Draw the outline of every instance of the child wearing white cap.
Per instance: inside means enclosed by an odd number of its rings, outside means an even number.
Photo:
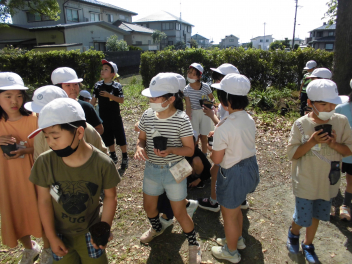
[[[346,173],[346,180],[347,184],[346,189],[344,194],[344,198],[342,206],[340,208],[340,212],[339,216],[341,220],[346,219],[344,220],[350,221],[351,219],[351,211],[352,189],[352,156],[347,156],[349,157],[344,157],[342,160],[342,165],[341,169],[342,173]],[[335,110],[337,114],[338,113],[341,114],[347,117],[348,120],[351,127],[352,127],[352,92],[349,96],[349,100],[347,103],[338,105]],[[350,86],[352,89],[352,79],[350,82]]]
[[[45,135],[47,142],[51,149],[38,157],[31,171],[29,180],[37,186],[39,212],[46,235],[50,242],[54,260],[64,263],[92,263],[107,264],[108,262],[105,250],[106,245],[99,245],[92,237],[90,231],[91,227],[101,222],[105,222],[111,227],[116,208],[116,186],[120,181],[120,177],[111,159],[84,140],[86,123],[84,111],[78,102],[69,98],[57,98],[44,106],[39,115],[38,124],[39,128],[30,134],[28,138],[32,138],[42,131]],[[105,194],[103,210],[100,219],[99,214],[100,208],[99,195],[103,189]],[[113,238],[110,232],[109,241]]]
[[[225,233],[226,238],[219,238],[215,241],[222,246],[216,246],[212,247],[212,253],[216,258],[228,260],[233,263],[237,263],[241,260],[241,256],[238,250],[246,247],[244,239],[242,236],[243,216],[241,210],[241,203],[245,200],[248,193],[254,192],[259,182],[259,171],[256,158],[255,136],[256,130],[254,120],[249,116],[245,110],[249,103],[247,95],[250,89],[250,81],[244,75],[236,74],[227,74],[220,82],[212,85],[212,87],[216,88],[222,105],[228,108],[229,116],[216,127],[214,134],[213,147],[208,146],[212,152],[210,157],[214,163],[220,166],[217,177],[216,188],[216,195],[223,216]]]
[[[302,250],[306,258],[309,263],[320,263],[315,252],[313,241],[320,220],[325,221],[330,221],[330,215],[331,199],[336,196],[340,185],[340,164],[342,157],[352,155],[352,131],[346,117],[339,114],[335,114],[335,105],[347,102],[348,96],[339,96],[336,85],[332,80],[321,79],[314,80],[307,86],[308,104],[312,108],[312,112],[296,120],[291,130],[287,148],[288,159],[292,160],[292,168],[291,172],[293,188],[293,192],[295,196],[295,208],[292,225],[288,230],[287,247],[290,253],[295,254],[299,253],[299,234],[302,227],[306,227],[306,234],[304,239],[301,244]]]
[[[98,99],[99,113],[100,118],[103,120],[105,129],[102,137],[105,144],[109,148],[111,160],[112,159],[116,165],[118,161],[115,149],[115,144],[120,146],[122,154],[121,170],[126,170],[128,166],[127,144],[124,127],[120,111],[120,104],[124,103],[124,97],[122,87],[120,83],[113,80],[118,70],[117,65],[111,61],[110,62],[104,59],[102,62],[101,76],[102,80],[97,82],[94,87],[93,96],[91,102],[92,106],[96,104],[96,100]]]
[[[52,72],[51,79],[53,84],[63,89],[67,93],[68,97],[78,101],[81,105],[85,113],[86,118],[87,122],[93,126],[97,130],[100,135],[102,135],[104,131],[104,128],[101,120],[95,111],[93,106],[89,103],[84,101],[76,98],[79,96],[80,88],[80,84],[83,80],[82,78],[78,78],[77,74],[72,68],[66,67],[59,67]]]
[[[89,103],[92,98],[90,92],[86,90],[81,90],[79,93],[79,100],[81,100]]]
[[[198,63],[192,63],[189,68],[187,72],[187,79],[189,83],[184,89],[184,93],[186,105],[186,112],[191,120],[192,126],[194,130],[198,132],[202,145],[202,149],[203,153],[207,154],[207,135],[213,128],[212,122],[210,118],[203,113],[202,109],[202,105],[200,104],[200,100],[205,99],[214,100],[212,92],[209,86],[205,83],[201,82],[201,77],[204,71],[203,67]]]
[[[23,244],[24,248],[22,255],[21,263],[33,263],[34,259],[39,255],[41,248],[35,241],[31,241],[31,235],[38,238],[42,236],[42,227],[38,211],[38,207],[35,187],[28,179],[33,163],[33,139],[26,139],[30,132],[37,129],[37,118],[24,108],[24,106],[27,96],[25,92],[28,88],[24,86],[24,82],[18,74],[10,72],[0,72],[0,145],[2,150],[0,150],[0,190],[1,234],[2,244],[12,248],[17,246],[19,240]],[[48,255],[47,251],[43,249],[41,259],[43,259],[43,255]],[[48,248],[47,243],[44,243],[44,248]]]
[[[178,184],[170,170],[173,166],[183,161],[185,156],[191,157],[194,153],[193,130],[188,117],[183,111],[182,93],[180,92],[179,79],[172,73],[160,73],[151,79],[149,88],[142,91],[143,95],[149,98],[150,108],[143,113],[138,126],[140,130],[135,158],[146,162],[143,183],[143,190],[144,208],[152,227],[140,237],[141,243],[148,243],[155,237],[160,235],[164,232],[165,228],[160,221],[157,207],[157,203],[160,195],[165,191],[170,201],[174,215],[180,224],[188,239],[189,245],[189,263],[194,264],[201,262],[201,254],[200,247],[196,239],[196,235],[193,222],[186,210],[187,182],[186,178]],[[162,150],[154,148],[153,136],[157,136],[167,138],[166,149]]]
[[[312,80],[308,78],[313,71],[314,71],[317,66],[317,63],[313,60],[311,60],[307,62],[305,67],[304,68],[307,72],[304,76],[301,82],[300,91],[300,98],[301,102],[300,111],[301,116],[303,116],[305,112],[307,105],[307,98],[306,89],[308,85]]]

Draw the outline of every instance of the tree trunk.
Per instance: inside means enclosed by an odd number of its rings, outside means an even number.
[[[349,84],[352,77],[352,12],[352,0],[338,0],[338,5],[336,27],[336,32],[335,30],[336,37],[334,50],[333,79],[336,82],[338,89],[340,95],[347,95],[351,92],[351,88]]]

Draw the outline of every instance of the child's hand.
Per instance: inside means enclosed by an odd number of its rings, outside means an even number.
[[[110,98],[111,94],[106,91],[100,91],[99,94],[100,96]]]
[[[210,131],[208,135],[206,136],[208,137],[212,137],[214,135],[214,131]]]
[[[321,130],[314,132],[311,136],[309,140],[309,141],[314,143],[314,145],[318,144],[319,143],[328,143],[330,139],[330,137],[329,137],[327,132],[325,133],[323,133],[319,135],[323,130],[322,128]]]
[[[53,252],[59,257],[64,257],[68,252],[68,250],[61,239],[60,238],[56,236],[55,238],[50,240],[50,245]]]
[[[24,149],[17,149],[19,150],[11,151],[10,154],[16,154],[13,156],[8,156],[8,155],[4,153],[4,155],[7,160],[16,159],[25,154],[24,151]]]
[[[99,245],[101,246],[97,246],[94,242],[92,238],[91,239],[90,241],[91,243],[95,249],[104,249],[107,247],[107,243],[105,246]],[[109,242],[113,239],[113,235],[110,231],[110,235],[108,241]]]
[[[203,109],[202,109],[205,115],[211,118],[215,115],[214,111],[212,109],[208,108],[207,107],[203,105]]]
[[[198,185],[201,181],[201,179],[199,178],[195,180],[188,185],[188,187],[192,187],[191,188],[198,186]]]
[[[329,147],[333,149],[335,147],[336,143],[336,136],[337,138],[336,131],[334,130],[332,130],[331,134],[331,138],[329,135],[330,142],[328,144]]]
[[[150,158],[148,157],[146,152],[145,149],[138,146],[137,145],[137,150],[134,156],[134,160],[135,159],[142,161],[145,161]]]
[[[4,136],[0,136],[0,145],[5,145],[5,146],[9,144],[13,144],[16,143],[16,139],[10,135],[2,135]]]
[[[154,153],[158,156],[162,157],[166,157],[167,155],[171,154],[171,152],[170,148],[165,149],[167,150],[160,151],[159,149],[155,149],[154,147]]]

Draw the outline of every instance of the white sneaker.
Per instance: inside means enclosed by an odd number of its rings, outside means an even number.
[[[188,200],[190,203],[190,205],[186,208],[188,215],[192,218],[194,213],[196,210],[199,204],[197,200]]]
[[[53,264],[53,261],[52,250],[49,248],[45,249],[42,249],[41,255],[40,256],[40,260],[39,264]]]
[[[233,257],[224,247],[218,246],[213,246],[211,250],[213,255],[217,258],[219,259],[223,259],[227,260],[232,263],[236,263],[240,262],[241,258],[241,254],[237,252]]]
[[[21,262],[20,260],[19,264],[33,264],[34,262],[38,257],[41,250],[41,248],[35,241],[31,241],[32,243],[32,249],[24,249],[22,255]]]
[[[143,243],[148,243],[154,239],[156,237],[160,235],[164,232],[164,228],[163,230],[162,228],[160,232],[156,232],[152,227],[144,233],[140,238],[140,241]]]
[[[241,204],[241,208],[242,210],[246,210],[249,209],[249,204],[247,200],[246,199],[246,204],[244,205]]]
[[[237,249],[241,250],[246,248],[245,241],[246,240],[242,237],[241,236],[238,240],[237,247]],[[226,238],[217,238],[216,241],[217,244],[221,246],[223,246],[228,243],[227,242]]]
[[[168,228],[169,226],[173,225],[174,221],[174,219],[167,220],[160,216],[160,218],[159,218],[162,225],[162,229],[164,230]]]

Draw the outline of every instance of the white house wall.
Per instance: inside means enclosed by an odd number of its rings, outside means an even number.
[[[153,44],[153,39],[151,36],[151,34],[146,34],[135,32],[128,35],[124,36],[124,40],[126,41],[128,45],[149,45]],[[137,41],[141,41],[142,42],[141,44],[137,44]]]
[[[35,31],[36,41],[37,41],[37,45],[44,45],[47,43],[60,44],[64,44],[65,42],[64,38],[64,34],[62,31],[56,30],[48,30],[44,31]]]

